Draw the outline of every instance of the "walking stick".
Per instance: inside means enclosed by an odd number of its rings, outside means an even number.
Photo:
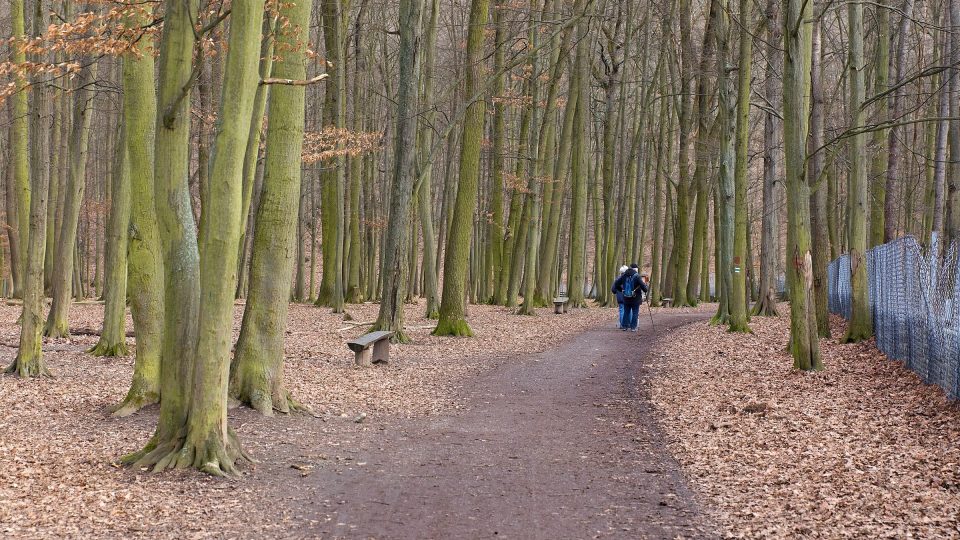
[[[655,326],[654,319],[652,313],[652,308],[650,305],[649,300],[647,303],[648,308],[648,312],[651,322],[651,327],[654,331],[655,330]]]

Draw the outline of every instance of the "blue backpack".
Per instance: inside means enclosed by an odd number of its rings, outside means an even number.
[[[637,275],[635,274],[624,280],[623,289],[623,294],[624,298],[634,298],[636,295],[636,283]]]

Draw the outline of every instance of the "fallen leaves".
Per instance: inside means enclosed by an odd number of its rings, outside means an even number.
[[[657,375],[651,380],[651,393],[672,450],[728,537],[897,538],[960,537],[960,411],[938,388],[924,384],[915,374],[878,352],[872,344],[841,345],[833,338],[821,342],[826,369],[819,373],[797,373],[786,350],[790,322],[787,318],[755,318],[750,322],[755,334],[728,334],[725,329],[700,323],[680,330],[652,356]],[[833,319],[833,335],[842,335],[842,319]]]
[[[118,457],[143,447],[156,425],[156,406],[123,420],[110,417],[109,409],[124,397],[132,376],[133,358],[97,358],[83,353],[99,339],[91,334],[46,341],[42,349],[55,378],[28,381],[0,374],[0,536],[7,538],[126,538],[289,537],[297,526],[279,505],[262,504],[263,484],[289,481],[276,475],[292,467],[288,448],[307,439],[319,453],[292,461],[301,478],[329,464],[351,463],[351,438],[359,430],[377,429],[399,418],[436,414],[461,408],[460,391],[471,377],[524,354],[542,351],[601,322],[615,323],[615,310],[572,310],[570,315],[555,316],[549,308],[538,311],[539,317],[516,316],[507,308],[470,306],[469,318],[477,338],[432,338],[422,305],[406,305],[408,330],[414,342],[392,347],[390,365],[363,369],[355,367],[345,341],[363,333],[363,326],[337,332],[344,326],[342,316],[312,306],[292,305],[286,340],[285,383],[295,399],[308,406],[325,421],[306,416],[264,418],[248,410],[230,410],[230,421],[245,448],[260,463],[243,469],[244,480],[230,483],[187,471],[157,474],[117,466]],[[0,367],[11,361],[17,350],[19,305],[0,305]],[[73,328],[100,328],[103,306],[94,304],[73,305],[69,319]],[[377,304],[349,306],[350,313],[359,321],[375,320]],[[233,339],[238,336],[242,306],[237,306]]]

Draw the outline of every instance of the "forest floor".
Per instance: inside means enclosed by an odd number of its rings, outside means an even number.
[[[825,371],[805,375],[792,369],[792,359],[785,351],[789,334],[789,317],[752,319],[753,335],[734,335],[705,323],[690,325],[659,345],[655,360],[652,394],[660,422],[669,436],[669,445],[707,507],[711,508],[724,536],[758,538],[960,538],[960,408],[947,400],[939,388],[926,384],[900,363],[886,358],[871,342],[843,346],[834,338],[821,341]],[[842,337],[846,322],[833,318],[832,335]],[[779,312],[789,314],[788,306],[782,305]]]
[[[109,410],[125,394],[132,372],[132,358],[95,358],[84,353],[98,338],[78,332],[99,329],[103,306],[83,303],[71,309],[72,339],[46,340],[43,351],[55,378],[27,381],[0,375],[0,535],[6,538],[237,537],[389,536],[422,525],[420,537],[446,536],[445,532],[508,533],[531,537],[566,524],[565,531],[637,537],[637,531],[702,531],[695,505],[650,416],[637,397],[628,365],[632,353],[641,354],[653,340],[614,331],[615,309],[588,309],[557,317],[547,308],[536,317],[519,317],[504,308],[471,305],[469,317],[477,336],[473,339],[433,338],[420,306],[407,306],[407,326],[415,342],[394,348],[389,366],[357,370],[344,341],[363,332],[325,309],[292,305],[286,345],[286,381],[295,398],[317,414],[265,418],[244,407],[230,410],[230,423],[258,463],[244,466],[241,480],[225,481],[190,472],[152,474],[119,466],[116,459],[146,443],[156,422],[156,406],[124,420],[110,417]],[[0,305],[0,360],[11,361],[17,345],[19,305]],[[348,306],[354,321],[374,319],[377,305]],[[416,514],[418,501],[437,506],[438,515]],[[513,520],[519,508],[526,508],[537,522]],[[501,522],[503,531],[480,529]],[[241,324],[238,305],[234,338]],[[417,489],[423,499],[407,497]]]

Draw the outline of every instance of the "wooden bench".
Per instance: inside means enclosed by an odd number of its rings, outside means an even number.
[[[389,360],[389,351],[390,339],[394,333],[390,331],[378,331],[369,333],[347,342],[347,346],[355,353],[355,364],[359,366],[370,366],[376,364],[386,364]]]
[[[570,300],[566,297],[557,297],[553,299],[555,310],[555,314],[563,314],[567,313],[567,305]]]
[[[673,298],[661,298],[661,306],[664,307],[671,307],[672,302]]]

